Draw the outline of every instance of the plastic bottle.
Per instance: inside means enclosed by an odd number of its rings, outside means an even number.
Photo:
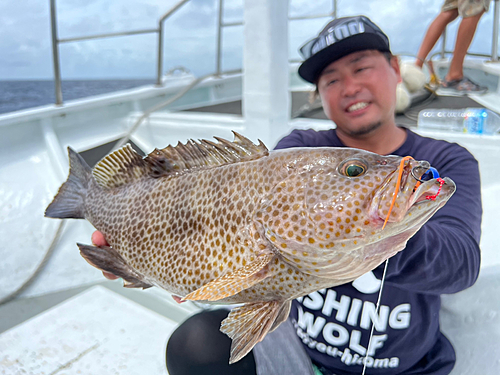
[[[500,116],[496,113],[488,109],[482,108],[467,108],[463,109],[425,109],[420,111],[418,117],[418,127],[424,129],[451,131],[476,134],[497,134],[500,130]]]

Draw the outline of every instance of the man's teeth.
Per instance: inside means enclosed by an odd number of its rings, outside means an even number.
[[[368,107],[368,103],[364,102],[360,102],[351,106],[346,110],[349,112],[351,112],[365,108],[367,105]]]

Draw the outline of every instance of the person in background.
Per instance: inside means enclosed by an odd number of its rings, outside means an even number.
[[[319,34],[300,49],[305,59],[297,72],[305,80],[315,85],[326,114],[335,124],[330,130],[294,130],[278,142],[276,149],[295,147],[353,147],[385,155],[413,156],[416,160],[426,160],[442,174],[454,180],[457,186],[456,194],[409,241],[405,249],[389,259],[381,301],[380,311],[376,311],[384,265],[350,283],[318,291],[293,301],[289,319],[268,335],[241,361],[229,365],[230,339],[219,331],[220,324],[230,311],[222,308],[204,311],[191,317],[179,326],[169,339],[166,355],[167,368],[170,375],[205,374],[269,375],[276,374],[299,375],[337,375],[360,374],[366,364],[366,374],[427,374],[440,375],[449,374],[455,364],[455,353],[452,345],[440,331],[439,322],[440,294],[455,293],[473,285],[479,273],[480,257],[479,243],[482,211],[478,163],[470,153],[459,145],[420,136],[408,129],[397,126],[395,121],[396,87],[401,78],[397,57],[392,55],[387,36],[366,16],[334,19]],[[106,240],[97,231],[92,238],[96,245],[104,245]]]
[[[463,67],[465,57],[474,36],[478,23],[482,16],[489,8],[490,0],[445,0],[440,13],[433,21],[428,28],[418,52],[415,64],[421,68],[428,55],[435,45],[437,41],[443,33],[447,25],[459,16],[462,18],[457,33],[453,55],[447,75],[441,83],[444,92],[449,93],[470,94],[468,93],[478,94],[486,92],[488,88],[480,86],[464,76]]]

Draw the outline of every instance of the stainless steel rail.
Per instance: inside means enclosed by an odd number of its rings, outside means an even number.
[[[218,26],[217,35],[217,51],[216,72],[216,76],[220,75],[221,70],[222,52],[222,27],[227,26],[233,26],[242,25],[243,23],[241,22],[229,24],[224,24],[223,19],[223,0],[219,0]]]
[[[441,39],[441,44],[442,42],[440,54],[441,55],[441,59],[445,59],[446,49],[447,32],[446,28],[445,28],[442,34]],[[431,58],[432,60],[432,55]]]
[[[157,68],[157,85],[160,86],[162,85],[161,79],[162,75],[163,51],[163,26],[164,22],[169,16],[175,12],[183,5],[190,0],[182,0],[178,3],[162,16],[159,21],[158,34],[158,45]]]
[[[289,17],[289,20],[304,20],[321,18],[325,18],[329,17],[333,18],[337,18],[337,0],[332,0],[332,11],[324,14],[312,15],[301,16]]]
[[[139,34],[154,33],[158,32],[158,29],[147,29],[143,30],[140,30],[123,32],[119,32],[103,34],[93,35],[81,37],[77,37],[69,38],[58,39],[58,43],[64,43],[71,42],[88,40],[105,38],[109,37],[124,36],[135,35]]]
[[[61,105],[63,100],[62,97],[61,80],[59,58],[58,40],[57,31],[56,8],[55,0],[50,0],[51,25],[51,34],[52,44],[53,62],[54,76],[56,105]]]
[[[59,39],[57,31],[57,23],[56,0],[50,0],[52,49],[55,89],[56,105],[62,105],[63,101],[61,83],[61,77],[59,51],[59,44],[71,42],[113,37],[134,35],[152,33],[158,33],[158,39],[157,73],[157,85],[161,85],[163,53],[163,24],[166,19],[183,5],[191,0],[181,0],[160,18],[158,28],[154,29],[148,29],[100,34],[80,37],[66,38]]]
[[[56,105],[62,105],[63,101],[61,83],[61,76],[59,50],[59,44],[80,41],[113,37],[153,33],[158,33],[157,66],[156,86],[162,86],[163,54],[163,39],[164,21],[190,0],[181,0],[176,4],[159,19],[158,24],[158,28],[100,34],[80,37],[64,38],[58,39],[57,23],[56,0],[50,0],[51,25],[52,47],[54,76]],[[216,61],[216,71],[215,76],[220,76],[222,73],[222,32],[223,28],[243,25],[243,22],[235,22],[225,23],[223,20],[223,9],[224,0],[219,0]],[[289,20],[300,20],[331,17],[337,18],[337,0],[332,0],[333,11],[325,14],[296,17],[289,17]],[[289,60],[292,62],[296,60]]]
[[[218,26],[217,39],[217,54],[216,71],[215,76],[220,76],[221,72],[222,52],[222,29],[225,27],[241,26],[244,22],[239,22],[225,23],[223,20],[223,6],[224,0],[219,0]],[[337,18],[337,0],[332,0],[332,11],[324,14],[310,15],[306,16],[302,16],[288,17],[289,21],[304,20],[312,19],[325,18],[329,17]],[[297,59],[290,59],[289,62],[295,62],[300,61]]]

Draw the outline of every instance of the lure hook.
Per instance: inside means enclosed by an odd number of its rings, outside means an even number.
[[[440,177],[439,173],[438,173],[437,169],[431,167],[429,163],[425,161],[420,164],[420,165],[415,167],[411,169],[411,173],[412,177],[421,183],[432,179],[436,179]],[[426,169],[426,172],[422,174],[423,175],[419,178],[416,174],[416,169],[420,169],[421,168]]]

